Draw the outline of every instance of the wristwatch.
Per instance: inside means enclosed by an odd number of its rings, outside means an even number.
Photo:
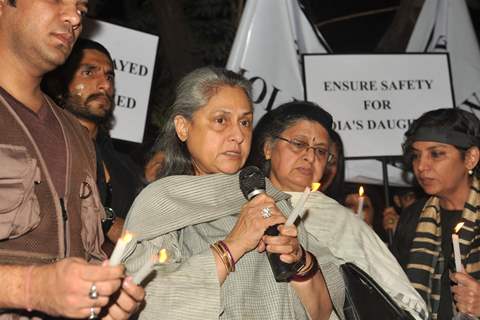
[[[113,209],[109,207],[104,207],[105,213],[105,218],[102,219],[102,229],[105,237],[112,226],[116,218],[116,215]]]

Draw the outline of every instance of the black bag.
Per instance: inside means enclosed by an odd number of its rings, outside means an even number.
[[[414,320],[410,313],[400,308],[394,300],[366,273],[353,263],[344,263],[341,268],[345,284],[345,296],[344,312],[346,320],[373,320],[377,319],[386,320]]]

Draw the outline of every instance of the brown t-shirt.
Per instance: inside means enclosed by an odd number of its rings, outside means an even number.
[[[46,99],[38,112],[36,113],[17,100],[0,86],[0,95],[5,98],[26,126],[38,146],[45,161],[53,182],[55,188],[60,198],[64,198],[66,181],[66,146],[62,130]]]

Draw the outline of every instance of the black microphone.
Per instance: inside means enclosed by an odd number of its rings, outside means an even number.
[[[240,189],[247,200],[251,200],[256,196],[265,192],[266,186],[264,173],[256,166],[249,166],[243,169],[242,169],[239,175],[240,185]],[[267,251],[267,255],[274,277],[277,282],[286,282],[292,276],[297,273],[297,265],[294,263],[286,263],[280,260],[280,254],[275,253],[271,253]],[[267,228],[264,234],[271,236],[279,236],[278,224]]]

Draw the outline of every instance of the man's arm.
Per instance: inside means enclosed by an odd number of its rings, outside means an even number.
[[[89,316],[92,307],[98,315],[100,308],[108,304],[110,296],[119,289],[124,270],[122,266],[112,267],[105,265],[92,265],[79,258],[68,258],[53,264],[33,266],[18,266],[0,265],[0,280],[2,284],[0,288],[0,307],[40,311],[53,316],[62,316],[74,318],[84,318]],[[96,300],[89,297],[90,288],[94,282],[99,295]]]

